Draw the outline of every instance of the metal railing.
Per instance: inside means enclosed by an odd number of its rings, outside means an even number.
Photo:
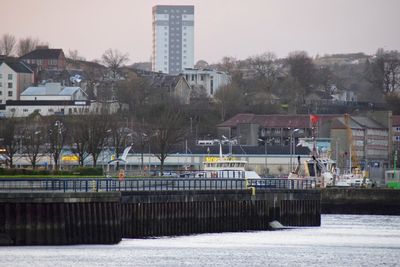
[[[39,192],[43,191],[64,192],[81,192],[136,191],[172,191],[177,190],[181,191],[188,190],[240,190],[252,187],[259,189],[308,189],[315,188],[316,184],[315,180],[309,179],[282,179],[278,178],[268,179],[223,179],[219,178],[209,179],[159,178],[130,178],[122,180],[111,178],[84,178],[74,179],[52,178],[33,178],[31,179],[0,179],[0,192],[11,192],[9,191],[30,192],[35,191]]]

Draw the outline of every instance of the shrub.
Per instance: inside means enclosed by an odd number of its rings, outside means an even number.
[[[98,167],[94,168],[95,167],[76,167],[78,168],[74,168],[73,173],[76,174],[83,176],[86,175],[103,175],[103,169]]]

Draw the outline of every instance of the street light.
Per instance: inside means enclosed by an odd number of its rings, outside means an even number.
[[[298,132],[301,129],[295,128],[297,129],[293,129],[290,134],[290,170],[288,171],[292,171],[293,170],[293,166],[292,162],[293,154],[295,154],[295,142],[293,142],[293,139],[294,133]]]

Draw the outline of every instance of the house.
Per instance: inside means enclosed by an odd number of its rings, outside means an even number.
[[[64,70],[66,67],[66,59],[64,53],[62,49],[51,49],[46,46],[39,46],[34,50],[20,57],[20,59],[24,61],[28,64],[33,66],[37,66],[38,71],[43,70]]]
[[[191,89],[189,85],[183,76],[178,75],[157,74],[159,73],[146,77],[148,79],[150,87],[151,87],[159,98],[164,99],[164,97],[168,96],[177,98],[182,104],[190,104],[190,99]]]
[[[219,135],[223,135],[229,138],[238,137],[240,136],[240,143],[243,145],[257,145],[260,139],[263,140],[269,144],[288,145],[292,136],[297,144],[298,138],[311,137],[312,135],[313,128],[310,121],[310,115],[277,115],[279,114],[269,115],[243,114],[238,114],[217,126]],[[319,115],[320,118],[318,123],[320,124],[338,115]],[[326,131],[321,131],[319,132],[315,132],[316,137],[328,137]],[[299,129],[294,133],[292,131],[296,129]]]
[[[208,97],[213,97],[216,92],[222,87],[230,83],[231,77],[227,73],[210,69],[205,69],[185,68],[181,73],[186,79],[186,80],[192,88],[194,90],[204,90]]]
[[[380,179],[384,177],[383,172],[389,165],[389,129],[385,126],[370,118],[362,116],[341,116],[333,120],[331,126],[331,135],[330,137],[335,146],[332,147],[332,153],[337,155],[338,159],[338,165],[345,169],[349,170],[352,167],[359,167],[363,170],[369,171],[369,176],[380,183]]]
[[[46,83],[45,85],[36,87],[28,87],[25,91],[21,93],[21,100],[87,100],[87,96],[85,92],[84,93],[80,87],[65,87],[58,83]]]
[[[0,57],[0,105],[4,105],[7,100],[19,100],[21,92],[23,91],[32,84],[34,80],[33,71],[24,62],[17,59],[13,58]]]
[[[400,115],[393,115],[392,118],[392,139],[393,147],[394,151],[399,151],[396,153],[400,154]]]
[[[6,103],[5,116],[10,117],[26,117],[33,113],[38,113],[43,116],[58,115],[81,115],[91,113],[115,113],[120,109],[120,105],[115,101],[98,102],[89,100],[85,92],[79,87],[67,87],[63,86],[59,83],[49,83],[38,87],[28,87],[21,95],[21,100],[8,100]]]

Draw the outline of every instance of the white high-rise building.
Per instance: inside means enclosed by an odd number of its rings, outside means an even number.
[[[194,64],[194,6],[185,5],[181,6],[169,5],[158,5],[153,7],[153,31],[152,64],[152,70],[156,72],[161,72],[171,74],[178,74],[186,68],[193,68]]]

